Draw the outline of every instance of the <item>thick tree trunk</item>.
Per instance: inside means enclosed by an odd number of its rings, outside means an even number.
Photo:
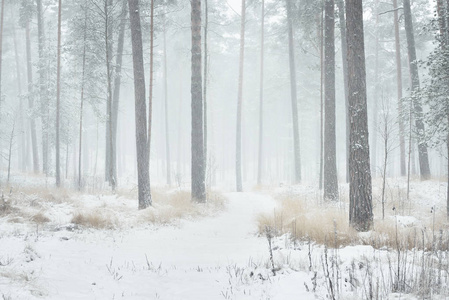
[[[319,134],[320,142],[320,146],[319,169],[319,190],[323,190],[323,176],[324,154],[324,32],[323,34],[324,28],[324,19],[323,15],[324,11],[324,6],[322,6],[320,11],[319,18],[319,29],[318,36],[320,40],[320,130]]]
[[[191,21],[192,43],[191,74],[191,110],[192,116],[191,120],[192,124],[191,139],[191,153],[192,157],[191,174],[191,180],[192,200],[201,203],[206,201],[205,180],[204,152],[203,127],[203,112],[202,89],[201,48],[201,0],[191,0]]]
[[[261,19],[261,36],[260,69],[259,92],[259,130],[258,153],[258,164],[257,179],[257,183],[260,185],[262,182],[263,155],[263,121],[264,87],[264,34],[265,12],[265,2],[266,1],[262,0]]]
[[[364,43],[363,20],[363,11],[362,2],[357,0],[348,0],[346,5],[347,31],[348,59],[349,113],[351,122],[350,133],[350,158],[349,162],[350,172],[350,203],[349,220],[351,225],[358,231],[366,231],[370,230],[373,224],[372,197],[371,175],[370,168],[369,145],[366,86],[365,56]]]
[[[1,82],[2,76],[2,68],[3,48],[3,43],[4,23],[4,8],[5,0],[2,0],[1,3],[0,25],[0,103],[2,99],[2,80]]]
[[[286,0],[287,16],[288,28],[289,50],[290,81],[291,89],[292,118],[293,130],[293,141],[294,163],[294,183],[300,183],[301,179],[300,147],[299,136],[299,129],[298,112],[297,99],[296,78],[295,55],[294,49],[293,26],[293,18],[291,6],[292,4],[290,0]]]
[[[205,161],[204,165],[205,171],[207,174],[208,156],[208,124],[207,97],[208,63],[208,1],[204,0],[204,6],[205,4],[204,11],[205,15],[204,28],[204,66],[203,77],[204,75],[203,82],[203,124],[204,130],[203,128],[204,142],[204,157]]]
[[[44,57],[44,49],[45,39],[44,24],[42,8],[42,0],[36,0],[37,8],[38,34],[38,43],[39,65],[39,92],[40,102],[42,133],[42,166],[44,174],[48,174],[49,169],[48,168],[48,117],[49,111],[47,87],[46,80],[47,80],[46,69],[46,65]]]
[[[236,151],[236,188],[237,192],[243,192],[242,181],[242,136],[242,118],[243,86],[244,58],[245,36],[246,9],[245,0],[242,0],[241,17],[240,47],[239,66],[238,92],[237,111]]]
[[[28,91],[28,98],[29,108],[32,113],[30,117],[30,123],[31,129],[30,127],[32,146],[33,168],[34,173],[39,173],[39,161],[37,144],[36,129],[34,114],[34,95],[33,86],[32,71],[31,48],[29,24],[27,21],[26,26],[26,42],[27,64]]]
[[[56,146],[55,144],[56,150],[56,187],[60,187],[61,183],[60,174],[60,92],[61,88],[60,84],[61,70],[61,0],[59,0],[58,11],[58,31],[57,54],[57,88],[56,111]]]
[[[152,132],[152,109],[153,87],[153,70],[154,62],[153,64],[154,58],[154,0],[151,0],[151,4],[150,29],[150,72],[149,93],[149,97],[148,120],[148,133],[147,137],[148,141],[148,148],[149,166],[150,168],[150,160]]]
[[[406,176],[406,169],[405,146],[405,134],[403,116],[403,106],[402,99],[403,95],[402,78],[402,67],[401,56],[400,39],[399,24],[398,7],[397,0],[393,0],[394,17],[395,37],[396,60],[397,78],[397,87],[398,109],[398,122],[399,128],[400,150],[400,164],[401,176]]]
[[[164,86],[164,102],[165,124],[165,134],[166,166],[166,170],[167,182],[168,186],[171,186],[171,169],[170,152],[169,131],[168,108],[168,95],[167,60],[167,56],[166,33],[166,28],[165,19],[164,17],[163,40],[163,47],[164,47],[163,51],[164,59],[163,64]]]
[[[127,11],[127,3],[123,1],[123,3],[119,28],[119,33],[118,37],[116,58],[114,80],[114,88],[113,92],[111,110],[112,110],[111,129],[111,142],[113,150],[110,154],[111,154],[111,161],[113,161],[112,169],[113,173],[113,178],[116,179],[117,177],[117,164],[116,166],[117,158],[117,137],[118,115],[120,95],[122,63],[124,43],[124,39]]]
[[[410,0],[403,0],[404,10],[404,19],[407,42],[409,61],[410,74],[411,76],[412,91],[415,92],[419,91],[420,87],[419,76],[416,54],[414,33],[411,10],[410,4]],[[419,161],[421,180],[426,180],[431,178],[428,155],[427,146],[424,140],[425,130],[425,126],[423,120],[423,112],[421,100],[415,97],[413,99],[413,106],[415,121],[415,125],[418,132],[418,147]]]
[[[377,135],[378,113],[379,89],[380,89],[379,78],[379,0],[375,0],[375,51],[374,82],[374,88],[372,110],[372,114],[373,118],[372,122],[371,141],[371,146],[370,148],[371,152],[370,156],[371,160],[371,171],[374,177],[377,177],[378,172],[377,159]]]
[[[150,188],[149,173],[149,161],[147,135],[146,105],[145,88],[145,79],[143,62],[142,37],[140,19],[139,0],[128,0],[130,21],[131,25],[132,50],[134,77],[135,107],[136,137],[136,145],[138,180],[138,187],[139,209],[144,209],[152,204]]]
[[[324,199],[334,201],[338,200],[338,183],[336,163],[336,134],[335,130],[336,126],[335,97],[335,58],[334,29],[335,25],[334,14],[334,0],[326,0],[325,3],[325,59],[324,63],[325,67],[325,113],[324,144]]]
[[[349,182],[349,164],[350,142],[349,144],[350,138],[349,139],[350,125],[349,108],[348,97],[348,77],[347,54],[347,47],[346,28],[345,7],[344,0],[337,0],[339,20],[341,39],[342,58],[343,70],[344,87],[345,103],[346,129],[345,127],[346,147],[346,182]]]

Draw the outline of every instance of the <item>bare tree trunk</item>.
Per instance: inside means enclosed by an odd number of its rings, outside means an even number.
[[[259,186],[262,182],[263,155],[263,121],[264,87],[264,40],[265,6],[265,2],[266,1],[262,0],[261,19],[261,41],[260,64],[260,72],[259,95],[259,130],[258,159],[258,163],[257,182]]]
[[[11,164],[12,150],[13,140],[15,135],[15,131],[16,117],[14,113],[13,120],[13,124],[9,140],[9,144],[8,161],[8,165],[7,178],[7,182],[9,185],[10,177]]]
[[[326,0],[325,3],[325,59],[324,63],[325,69],[325,102],[324,155],[324,200],[338,201],[338,183],[336,161],[336,135],[335,130],[336,126],[335,105],[335,58],[334,29],[335,25],[334,14],[335,16],[334,0]]]
[[[324,7],[322,6],[320,11],[319,18],[319,29],[318,36],[320,40],[320,131],[319,135],[320,141],[320,148],[319,169],[319,190],[323,190],[323,180],[324,150],[324,33],[323,35],[324,27],[324,16],[323,18]]]
[[[41,109],[42,135],[42,166],[44,174],[48,174],[48,124],[48,96],[46,84],[47,77],[46,74],[46,69],[44,58],[44,46],[45,40],[44,25],[42,7],[42,0],[36,0],[37,8],[38,34],[38,42],[39,64],[39,93]]]
[[[208,62],[208,1],[204,0],[205,9],[204,14],[205,12],[204,31],[204,66],[203,77],[204,75],[203,82],[203,103],[204,107],[203,112],[203,124],[204,130],[203,128],[204,140],[204,157],[205,161],[204,165],[205,171],[207,174],[208,156],[208,123],[207,98]]]
[[[415,125],[418,132],[418,149],[421,180],[426,180],[431,178],[428,155],[427,146],[424,140],[425,130],[425,126],[423,120],[423,113],[421,100],[416,97],[413,97],[413,108],[415,116]],[[404,0],[403,4],[404,6],[404,19],[407,42],[412,87],[412,91],[415,92],[419,91],[420,87],[419,76],[416,55],[414,33],[411,10],[410,4],[410,0]]]
[[[57,56],[57,90],[56,113],[56,169],[56,187],[60,187],[61,183],[60,174],[60,94],[61,86],[60,88],[61,66],[61,0],[59,0],[58,11],[58,33]]]
[[[167,182],[168,186],[171,186],[171,170],[170,153],[169,132],[168,109],[168,89],[167,66],[167,56],[166,33],[166,29],[165,16],[164,18],[163,38],[163,42],[164,50],[163,48],[164,55],[163,67],[164,77],[164,101],[165,123],[165,130],[166,158],[166,170]]]
[[[399,128],[400,150],[400,164],[401,176],[406,176],[405,148],[405,133],[403,117],[402,118],[403,113],[402,94],[403,90],[402,83],[402,71],[401,54],[400,43],[399,24],[398,7],[397,0],[393,0],[394,17],[395,37],[396,60],[397,78],[397,87],[398,109],[398,122]]]
[[[206,201],[205,180],[204,151],[203,128],[203,107],[202,94],[201,45],[201,0],[191,0],[191,29],[192,35],[191,82],[191,95],[192,99],[191,104],[192,121],[191,142],[192,163],[191,170],[191,180],[192,200],[201,203]]]
[[[301,179],[300,147],[299,138],[299,131],[298,112],[297,99],[296,78],[295,55],[294,49],[293,26],[293,20],[291,5],[291,1],[286,0],[287,15],[288,27],[289,51],[290,80],[291,90],[292,117],[293,128],[294,160],[294,170],[295,175],[294,182],[296,183],[300,183]]]
[[[238,96],[237,109],[237,119],[236,146],[236,188],[237,192],[243,192],[242,181],[242,162],[241,164],[242,156],[242,118],[243,86],[244,58],[245,36],[246,9],[245,0],[242,0],[241,17],[240,47],[239,66]]]
[[[1,82],[2,76],[2,67],[3,49],[3,41],[4,23],[4,8],[5,0],[2,0],[1,5],[0,25],[0,104],[2,100],[2,86]]]
[[[369,231],[373,225],[372,194],[369,149],[369,140],[367,118],[366,74],[365,67],[364,33],[363,30],[363,11],[362,2],[358,0],[348,0],[346,5],[347,29],[347,44],[352,46],[348,48],[348,77],[350,118],[351,122],[350,133],[350,158],[349,162],[350,170],[350,205],[349,220],[351,225],[358,231]]]
[[[82,164],[82,145],[83,133],[82,135],[83,129],[83,114],[84,98],[85,78],[86,56],[86,50],[87,28],[87,9],[86,7],[85,14],[84,27],[83,46],[82,67],[81,90],[80,113],[79,137],[79,141],[78,174],[78,189],[81,190],[82,184],[82,172],[81,168]]]
[[[34,96],[32,74],[31,49],[30,36],[29,24],[27,21],[26,26],[26,41],[27,63],[27,67],[28,89],[28,98],[29,108],[32,113],[30,119],[32,147],[33,169],[34,173],[39,173],[39,161],[37,143],[36,130],[34,114]]]
[[[13,33],[14,49],[16,69],[16,74],[18,87],[19,107],[19,121],[20,143],[20,168],[22,172],[26,171],[27,165],[26,156],[27,152],[26,143],[26,130],[24,118],[24,107],[22,97],[21,98],[22,92],[22,80],[21,76],[19,59],[18,50],[17,40],[16,36],[15,27],[13,27]]]
[[[346,182],[349,182],[349,166],[350,140],[349,136],[350,128],[349,104],[348,101],[348,76],[347,53],[347,45],[346,28],[345,7],[344,0],[337,0],[339,19],[340,30],[341,38],[342,60],[343,67],[344,89],[345,99],[345,103],[346,129],[345,127],[346,139]]]
[[[143,61],[142,40],[142,36],[140,20],[139,0],[128,0],[130,21],[131,25],[132,50],[134,77],[135,107],[136,137],[137,169],[138,167],[138,185],[139,209],[144,209],[152,204],[150,188],[149,173],[149,164],[148,145],[146,112],[145,79]]]
[[[153,78],[154,56],[154,0],[151,0],[151,5],[150,28],[150,72],[149,93],[149,97],[148,120],[148,133],[147,137],[148,141],[148,147],[149,167],[150,169],[150,156],[151,150],[152,128],[152,109],[153,87]]]
[[[117,158],[117,137],[118,115],[120,95],[122,63],[124,43],[124,37],[126,21],[127,11],[127,3],[124,1],[123,3],[119,28],[119,32],[117,46],[116,62],[114,78],[114,88],[113,92],[111,109],[112,111],[112,117],[111,124],[112,128],[111,137],[111,143],[113,147],[113,151],[111,151],[111,159],[114,163],[112,164],[113,178],[116,179],[117,177],[117,164],[116,166]]]
[[[373,108],[372,117],[373,115],[371,138],[371,145],[370,149],[371,151],[370,155],[371,161],[371,171],[374,177],[377,177],[378,172],[377,171],[378,166],[377,165],[377,132],[376,127],[378,123],[378,107],[379,89],[381,88],[379,82],[379,0],[375,0],[375,54],[374,86]]]

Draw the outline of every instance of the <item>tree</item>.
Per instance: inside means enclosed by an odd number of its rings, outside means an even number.
[[[299,129],[298,112],[297,99],[296,78],[295,55],[294,47],[293,30],[293,25],[292,4],[290,0],[286,0],[287,19],[289,47],[289,61],[290,75],[291,97],[292,113],[293,135],[293,141],[294,163],[294,170],[295,174],[294,181],[296,183],[300,183],[301,179],[300,149],[299,138]]]
[[[61,72],[61,0],[59,0],[58,5],[58,31],[57,54],[57,83],[56,116],[56,146],[55,144],[56,150],[56,187],[60,187],[61,183],[60,174],[60,102],[61,82],[60,84]]]
[[[259,101],[259,130],[258,153],[258,164],[257,183],[260,185],[262,182],[262,175],[263,153],[263,117],[264,83],[264,40],[265,10],[265,2],[266,1],[262,0],[261,15],[261,37],[260,68]]]
[[[363,9],[362,2],[357,0],[348,0],[346,4],[346,20],[348,53],[348,92],[350,123],[350,155],[349,159],[350,179],[350,197],[349,220],[352,227],[359,231],[368,231],[372,226],[373,221],[372,200],[372,193],[370,164],[368,135],[367,114],[366,78],[365,63],[364,35],[363,28]]]
[[[151,0],[150,17],[150,70],[149,93],[149,97],[148,120],[148,154],[150,157],[151,149],[152,127],[152,117],[153,83],[153,79],[154,73],[153,75],[154,59],[154,0]],[[149,162],[150,164],[150,159]]]
[[[409,63],[409,67],[411,79],[411,88],[412,92],[418,92],[420,88],[419,74],[418,69],[416,54],[414,33],[412,17],[411,11],[410,0],[403,0],[404,12],[404,22],[406,34]],[[425,140],[425,126],[423,120],[423,112],[421,100],[417,97],[412,97],[415,122],[416,129],[418,134],[418,150],[420,170],[421,179],[426,180],[430,178],[430,171],[427,146]]]
[[[242,155],[242,146],[241,144],[242,140],[241,136],[242,128],[242,111],[243,83],[244,61],[245,33],[246,11],[246,5],[245,0],[242,0],[241,17],[240,44],[239,67],[238,88],[237,111],[237,115],[236,138],[236,186],[237,192],[242,192],[242,169],[241,165]]]
[[[208,119],[207,102],[208,68],[208,61],[209,57],[208,48],[208,25],[209,21],[208,5],[208,1],[204,0],[204,13],[205,17],[204,26],[204,55],[203,88],[203,124],[204,130],[203,128],[204,142],[204,158],[205,160],[204,167],[207,173],[208,159]]]
[[[325,42],[324,40],[325,51],[324,63],[325,69],[325,117],[324,140],[324,199],[334,201],[338,200],[338,183],[336,163],[336,136],[335,129],[336,125],[335,106],[335,56],[334,33],[335,22],[334,19],[334,0],[325,0]]]
[[[0,25],[0,103],[2,100],[2,86],[1,82],[2,68],[3,48],[3,41],[4,23],[4,8],[5,0],[2,0],[1,3]]]
[[[192,200],[201,203],[206,201],[205,178],[203,127],[203,110],[202,87],[201,60],[201,0],[191,0],[191,29],[192,35],[191,78],[191,112],[192,116],[191,120],[192,124],[191,139],[192,166],[191,167],[191,180]]]
[[[163,65],[164,87],[164,102],[165,124],[165,128],[166,162],[166,169],[167,183],[169,187],[171,184],[171,175],[170,154],[169,131],[168,108],[168,95],[167,60],[167,53],[166,30],[166,23],[165,14],[164,12],[163,25]]]
[[[138,189],[139,209],[144,209],[152,204],[150,189],[149,172],[149,157],[147,135],[145,84],[145,79],[143,63],[142,37],[139,6],[139,0],[128,0],[131,30],[133,66],[134,80],[135,106],[136,138],[137,167],[138,177]]]

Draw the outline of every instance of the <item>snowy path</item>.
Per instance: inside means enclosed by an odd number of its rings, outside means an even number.
[[[256,218],[259,213],[272,211],[275,202],[269,197],[251,193],[227,194],[229,200],[226,211],[214,217],[209,217],[194,221],[182,221],[179,227],[165,227],[154,230],[133,229],[125,231],[101,231],[78,233],[59,232],[52,235],[45,235],[36,241],[21,242],[30,248],[24,252],[16,238],[7,238],[0,241],[8,243],[12,250],[21,249],[19,254],[26,262],[14,261],[14,272],[29,277],[24,281],[11,279],[14,284],[5,286],[5,279],[0,276],[0,293],[15,299],[32,299],[36,298],[55,299],[251,299],[313,299],[313,294],[306,294],[302,283],[305,279],[305,274],[295,272],[279,276],[271,280],[255,280],[248,275],[251,265],[264,263],[268,257],[267,239],[256,237]]]

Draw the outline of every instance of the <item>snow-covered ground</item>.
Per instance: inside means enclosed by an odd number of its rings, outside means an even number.
[[[291,241],[288,234],[273,239],[273,251],[276,274],[272,272],[268,239],[258,235],[257,218],[263,213],[272,213],[279,203],[266,193],[225,193],[227,200],[224,209],[205,216],[186,218],[167,224],[150,224],[142,221],[143,212],[137,212],[135,205],[116,196],[81,196],[72,202],[45,202],[40,204],[52,221],[44,224],[37,222],[13,222],[7,217],[0,218],[0,295],[5,299],[277,299],[321,299],[332,298],[332,292],[336,299],[366,299],[371,294],[383,299],[416,299],[409,295],[391,293],[388,289],[395,277],[397,251],[360,245],[348,246],[337,250],[306,242],[298,244]],[[70,224],[77,201],[84,203],[79,210],[111,210],[106,216],[115,218],[122,225],[104,229],[96,229]],[[439,182],[431,181],[413,185],[412,198],[430,204],[443,206],[445,185]],[[400,257],[404,266],[416,265],[416,270],[408,270],[406,275],[420,274],[420,269],[424,264],[418,266],[414,261],[439,261],[444,264],[449,260],[445,252],[425,254],[418,249]],[[309,195],[317,193],[310,187],[282,188],[276,192],[300,193]],[[446,272],[440,280],[447,283],[448,279]],[[424,276],[428,278],[437,278],[438,273],[434,276]]]

